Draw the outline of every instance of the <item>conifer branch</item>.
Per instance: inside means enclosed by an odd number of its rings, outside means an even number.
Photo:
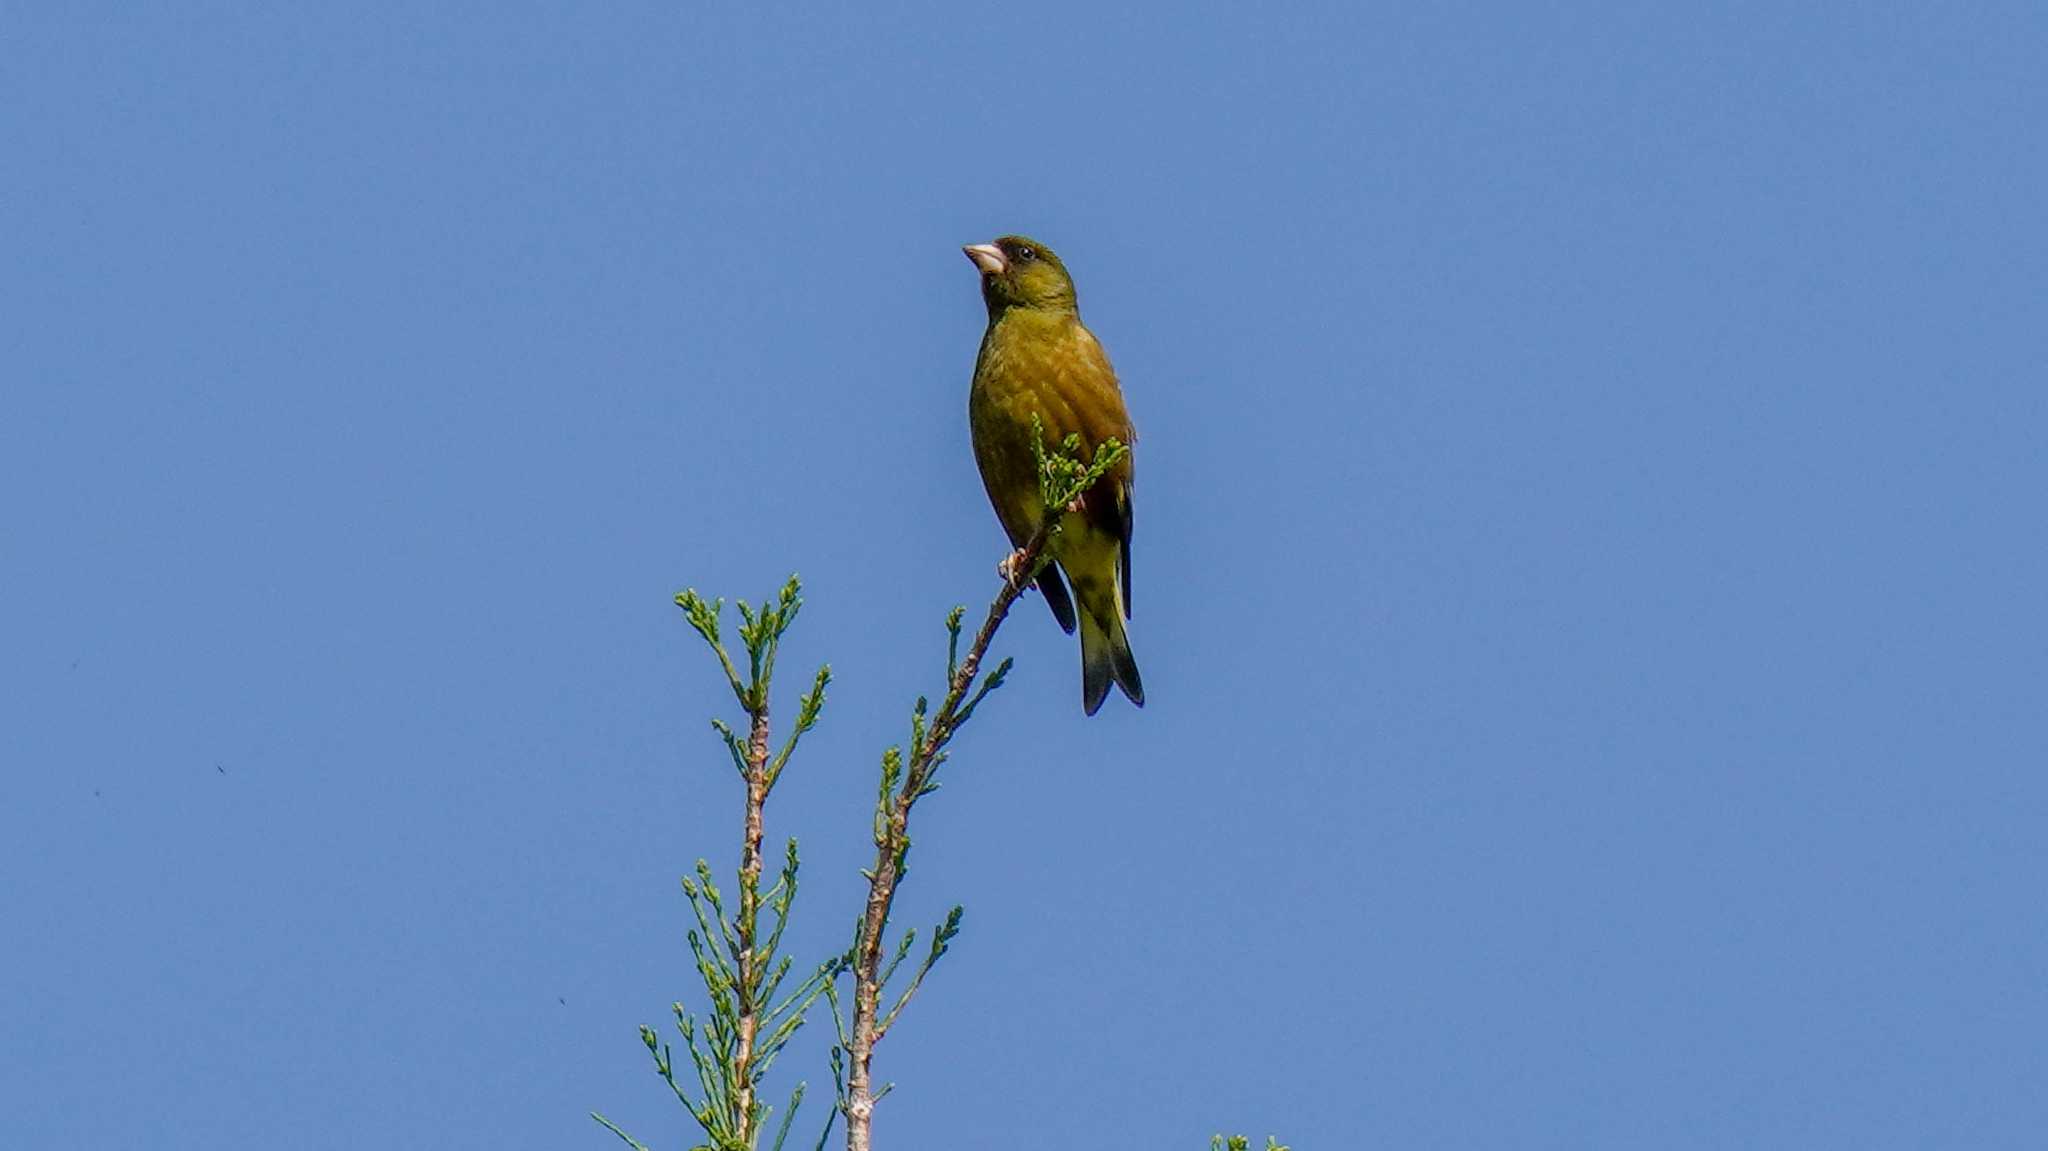
[[[883,968],[884,939],[899,885],[908,870],[910,814],[918,800],[938,789],[937,770],[946,760],[950,742],[984,699],[1003,683],[1012,665],[1006,658],[985,678],[980,671],[995,636],[1014,604],[1050,560],[1048,549],[1064,511],[1120,460],[1128,449],[1112,439],[1101,444],[1082,463],[1078,437],[1070,436],[1054,452],[1045,451],[1041,427],[1036,448],[1044,513],[1039,530],[1003,565],[1004,579],[964,654],[959,651],[965,610],[956,607],[945,620],[948,633],[947,691],[935,711],[921,697],[913,711],[909,755],[894,746],[885,753],[873,828],[876,863],[863,873],[869,884],[867,901],[845,964],[855,978],[851,1025],[843,1041],[846,1078],[839,1105],[847,1120],[847,1151],[871,1151],[872,1109],[889,1088],[874,1089],[871,1071],[874,1050],[920,987],[924,978],[958,931],[961,911],[957,906],[935,933],[931,950],[894,1003],[883,1013],[883,989],[902,957]]]
[[[789,841],[777,882],[763,892],[765,804],[803,734],[818,721],[830,679],[829,667],[819,669],[810,691],[801,697],[795,722],[780,751],[773,750],[770,720],[770,692],[780,642],[802,608],[798,581],[792,576],[776,596],[757,607],[738,601],[739,635],[746,649],[745,678],[721,639],[722,600],[708,601],[690,589],[675,598],[687,621],[711,649],[747,719],[745,737],[719,718],[711,722],[744,785],[740,863],[737,876],[737,905],[730,910],[705,860],[681,883],[698,925],[687,936],[710,1008],[702,1023],[678,1002],[673,1012],[702,1095],[695,1097],[676,1079],[673,1049],[646,1026],[640,1032],[658,1073],[704,1131],[710,1151],[756,1151],[772,1108],[758,1098],[759,1081],[837,972],[837,962],[825,964],[779,1001],[775,998],[793,961],[776,953],[797,891],[799,861],[795,840]],[[780,1148],[803,1092],[801,1083],[793,1093],[773,1144]],[[592,1117],[634,1148],[644,1146],[602,1116]],[[764,905],[772,918],[764,934],[760,918]]]

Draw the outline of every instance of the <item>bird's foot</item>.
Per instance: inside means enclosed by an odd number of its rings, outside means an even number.
[[[1066,511],[1070,513],[1080,514],[1086,510],[1085,495],[1074,498],[1066,507]]]
[[[998,573],[1012,590],[1021,590],[1025,553],[1024,549],[1018,549],[998,563]]]

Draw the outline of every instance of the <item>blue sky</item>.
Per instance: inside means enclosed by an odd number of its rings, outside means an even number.
[[[2044,414],[2044,16],[2031,5],[1295,6],[910,5],[819,13],[786,6],[473,4],[321,11],[226,5],[14,5],[0,75],[0,376],[0,700],[0,1141],[11,1147],[606,1147],[594,1108],[662,1147],[689,1145],[634,1033],[693,995],[677,879],[699,855],[732,865],[739,796],[704,720],[731,705],[670,600],[680,587],[757,598],[800,570],[809,604],[785,660],[835,666],[831,704],[770,809],[770,836],[799,835],[809,863],[794,948],[822,957],[854,916],[874,761],[943,669],[942,613],[989,598],[1003,544],[972,469],[963,408],[983,311],[959,244],[1026,230],[1060,249],[1140,426],[1133,640],[1151,702],[1082,719],[1074,645],[1029,601],[998,641],[1019,671],[968,731],[921,823],[905,922],[966,904],[965,933],[878,1057],[886,1147],[1200,1147],[1214,1129],[1278,1132],[1300,1148],[2027,1147],[2048,1121],[2048,762]],[[818,1029],[776,1069],[777,1086],[826,1079]]]

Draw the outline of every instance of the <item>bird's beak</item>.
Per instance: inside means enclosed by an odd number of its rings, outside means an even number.
[[[965,245],[962,250],[983,274],[994,275],[1002,274],[1006,270],[1007,261],[1001,250],[992,244]]]

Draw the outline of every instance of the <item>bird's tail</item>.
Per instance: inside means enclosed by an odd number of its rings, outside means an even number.
[[[1084,599],[1079,621],[1083,670],[1084,708],[1087,715],[1094,715],[1105,700],[1113,681],[1134,705],[1143,707],[1144,695],[1138,669],[1128,642],[1120,612],[1112,605],[1110,611],[1099,613]]]

